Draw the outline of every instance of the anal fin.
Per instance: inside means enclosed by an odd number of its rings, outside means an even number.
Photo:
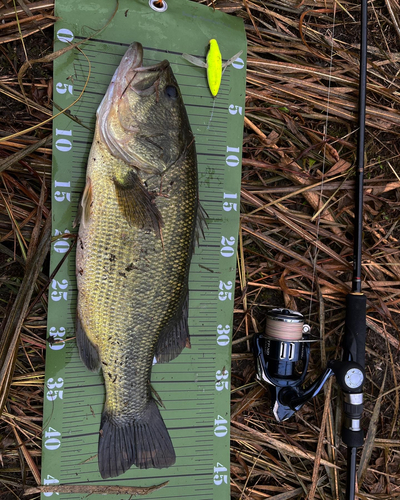
[[[79,316],[77,316],[76,321],[76,338],[79,354],[82,361],[89,370],[93,371],[97,371],[100,369],[101,365],[99,354],[96,348],[93,344],[88,338],[84,330]]]
[[[166,363],[176,358],[186,346],[190,349],[190,344],[188,328],[188,309],[189,295],[187,290],[181,307],[178,310],[176,314],[166,326],[160,334],[154,355],[157,363]]]

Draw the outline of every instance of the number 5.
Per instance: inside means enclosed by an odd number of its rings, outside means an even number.
[[[241,114],[242,116],[242,107],[240,106],[235,105],[231,104],[229,107],[229,113],[232,115],[236,115],[238,112],[240,116]]]

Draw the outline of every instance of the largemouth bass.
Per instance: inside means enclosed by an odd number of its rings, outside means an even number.
[[[86,184],[81,202],[82,213],[77,246],[77,267],[78,301],[76,338],[81,359],[90,370],[103,370],[106,398],[101,420],[98,454],[99,470],[103,478],[119,476],[134,464],[140,468],[164,468],[175,464],[174,447],[156,403],[151,394],[150,375],[154,356],[159,364],[172,360],[189,344],[188,321],[188,277],[190,261],[203,220],[203,214],[199,205],[196,154],[194,140],[180,91],[168,61],[147,67],[143,67],[143,49],[139,43],[134,43],[127,50],[97,111],[96,129],[87,167]]]

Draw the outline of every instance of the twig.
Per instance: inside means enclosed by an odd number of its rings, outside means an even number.
[[[23,496],[40,493],[46,493],[50,492],[59,493],[73,493],[77,494],[81,493],[89,495],[94,494],[110,495],[111,494],[120,495],[124,494],[134,496],[146,495],[162,488],[167,485],[169,481],[151,487],[117,486],[111,486],[102,484],[98,485],[65,485],[41,486],[26,488]]]

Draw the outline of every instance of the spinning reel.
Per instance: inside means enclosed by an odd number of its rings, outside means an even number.
[[[304,323],[304,318],[302,314],[288,309],[274,309],[267,313],[267,321],[265,335],[256,334],[253,346],[254,357],[258,380],[269,383],[271,391],[272,408],[275,418],[279,421],[287,420],[307,402],[319,393],[325,383],[332,375],[336,376],[338,383],[344,394],[344,407],[345,421],[342,435],[346,444],[353,446],[361,446],[363,441],[363,435],[360,425],[360,421],[363,407],[362,392],[364,377],[364,368],[352,359],[330,362],[326,369],[316,381],[307,387],[303,386],[309,362],[310,352],[310,326]]]

